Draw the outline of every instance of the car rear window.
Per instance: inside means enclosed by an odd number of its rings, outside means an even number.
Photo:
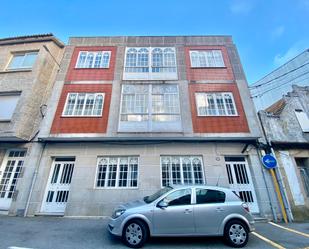
[[[197,204],[216,203],[224,203],[225,201],[226,194],[222,191],[206,189],[196,189],[196,202]]]

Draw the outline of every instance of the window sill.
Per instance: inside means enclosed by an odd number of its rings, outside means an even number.
[[[98,70],[105,69],[106,70],[111,68],[109,67],[103,67],[101,68],[74,68],[74,70],[83,70],[87,69],[88,70]]]
[[[221,117],[240,117],[240,115],[197,115],[197,117],[214,117],[212,118]]]
[[[94,187],[94,190],[137,190],[140,188],[136,187]]]
[[[0,74],[8,73],[23,72],[31,72],[32,70],[32,68],[29,68],[25,69],[12,69],[1,71],[0,70]]]
[[[102,115],[96,116],[91,116],[87,115],[81,116],[69,116],[61,115],[61,118],[102,118]]]
[[[0,119],[0,123],[3,123],[1,122],[6,123],[12,122],[11,121],[11,119]]]
[[[222,67],[192,67],[191,65],[191,69],[227,69],[227,67],[226,66]]]

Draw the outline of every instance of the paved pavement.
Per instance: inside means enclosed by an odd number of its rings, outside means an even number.
[[[18,247],[40,249],[114,249],[122,249],[126,248],[119,239],[110,236],[106,230],[107,219],[77,219],[65,218],[43,217],[26,218],[16,217],[0,216],[0,249],[4,249]],[[304,248],[309,245],[309,223],[296,223],[290,224],[286,227],[302,232],[302,235],[291,232],[267,223],[256,223],[256,232],[261,238],[251,233],[247,248],[269,249],[268,248],[286,248]],[[184,249],[210,248],[214,249],[229,248],[222,242],[220,238],[153,238],[143,247],[147,249],[155,248]],[[268,239],[272,242],[267,242],[260,238]]]

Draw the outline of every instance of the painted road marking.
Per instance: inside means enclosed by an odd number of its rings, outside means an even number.
[[[291,232],[304,236],[309,238],[309,234],[298,231],[287,227],[282,226],[272,222],[267,222],[270,224],[274,226],[278,227],[282,229],[284,229]]]
[[[10,249],[34,249],[32,248],[18,247],[13,246],[7,248]]]
[[[255,232],[252,232],[252,234],[264,241],[268,243],[274,247],[280,249],[286,249],[285,247],[281,246],[282,245],[276,243],[269,239]]]

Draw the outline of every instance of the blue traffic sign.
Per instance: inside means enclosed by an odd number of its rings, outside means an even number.
[[[271,169],[276,168],[277,164],[277,161],[275,157],[269,154],[267,154],[262,157],[262,162],[264,166],[268,169]]]

